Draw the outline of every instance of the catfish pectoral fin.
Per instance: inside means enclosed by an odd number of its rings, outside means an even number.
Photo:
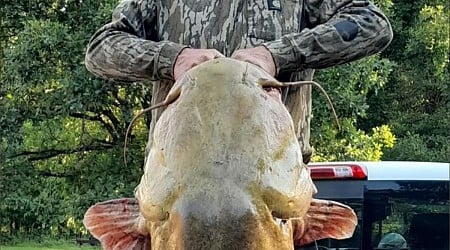
[[[305,217],[296,219],[297,218],[291,219],[294,229],[294,246],[300,246],[305,245],[314,241],[326,238],[341,239],[345,239],[352,236],[357,224],[357,217],[353,210],[348,206],[337,202],[325,200],[313,199],[310,207]]]
[[[90,231],[92,235],[100,241],[103,249],[150,249],[150,236],[145,226],[145,222],[139,211],[138,202],[133,198],[122,198],[98,203],[90,207],[86,213],[83,222],[86,228]]]

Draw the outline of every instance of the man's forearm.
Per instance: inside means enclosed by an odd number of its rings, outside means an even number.
[[[392,38],[392,31],[389,23],[386,17],[382,14],[380,10],[372,5],[362,7],[352,6],[342,9],[326,23],[317,26],[311,29],[305,29],[299,33],[291,34],[284,36],[278,40],[264,44],[271,52],[277,67],[277,73],[296,71],[300,69],[310,68],[314,69],[323,68],[340,64],[361,58],[365,56],[373,54],[382,50],[389,44]]]
[[[114,22],[106,25],[97,31],[91,39],[86,52],[85,63],[88,70],[97,75],[107,79],[111,79],[123,81],[138,81],[148,79],[172,79],[172,69],[173,63],[177,55],[185,46],[168,41],[156,42],[139,38],[127,32],[121,31],[120,23]]]

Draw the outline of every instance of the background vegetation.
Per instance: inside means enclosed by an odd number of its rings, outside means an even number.
[[[149,106],[151,83],[124,84],[104,81],[88,73],[83,64],[85,46],[94,31],[109,20],[117,0],[35,0],[2,2],[0,8],[0,243],[34,237],[73,238],[87,233],[81,223],[84,212],[92,203],[118,197],[131,197],[140,175],[149,117],[139,123],[133,132],[133,140],[129,146],[128,167],[123,166],[121,154],[125,130],[135,111]],[[449,11],[448,0],[377,0],[377,4],[383,8],[392,22],[395,38],[390,47],[382,53],[353,63],[317,72],[316,78],[330,92],[342,124],[340,132],[333,125],[332,116],[321,96],[315,96],[312,141],[315,148],[314,160],[392,160],[449,161],[449,23]]]

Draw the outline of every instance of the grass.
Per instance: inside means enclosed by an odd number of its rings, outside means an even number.
[[[46,242],[42,243],[32,242],[27,242],[19,243],[12,245],[0,245],[0,250],[97,250],[101,249],[99,246],[95,247],[85,244],[81,246],[78,245],[74,242],[55,241],[53,242]]]

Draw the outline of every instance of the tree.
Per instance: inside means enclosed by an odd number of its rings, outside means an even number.
[[[84,50],[90,36],[96,29],[109,20],[115,1],[35,1],[5,3],[1,9],[3,37],[1,42],[0,77],[2,84],[0,96],[0,180],[2,191],[0,199],[6,201],[0,205],[2,233],[11,234],[73,234],[82,231],[81,219],[88,206],[103,199],[121,196],[131,196],[139,177],[146,136],[146,122],[137,123],[135,137],[129,148],[129,167],[125,169],[121,156],[125,131],[135,111],[150,104],[150,83],[132,84],[111,83],[92,76],[84,67]]]

